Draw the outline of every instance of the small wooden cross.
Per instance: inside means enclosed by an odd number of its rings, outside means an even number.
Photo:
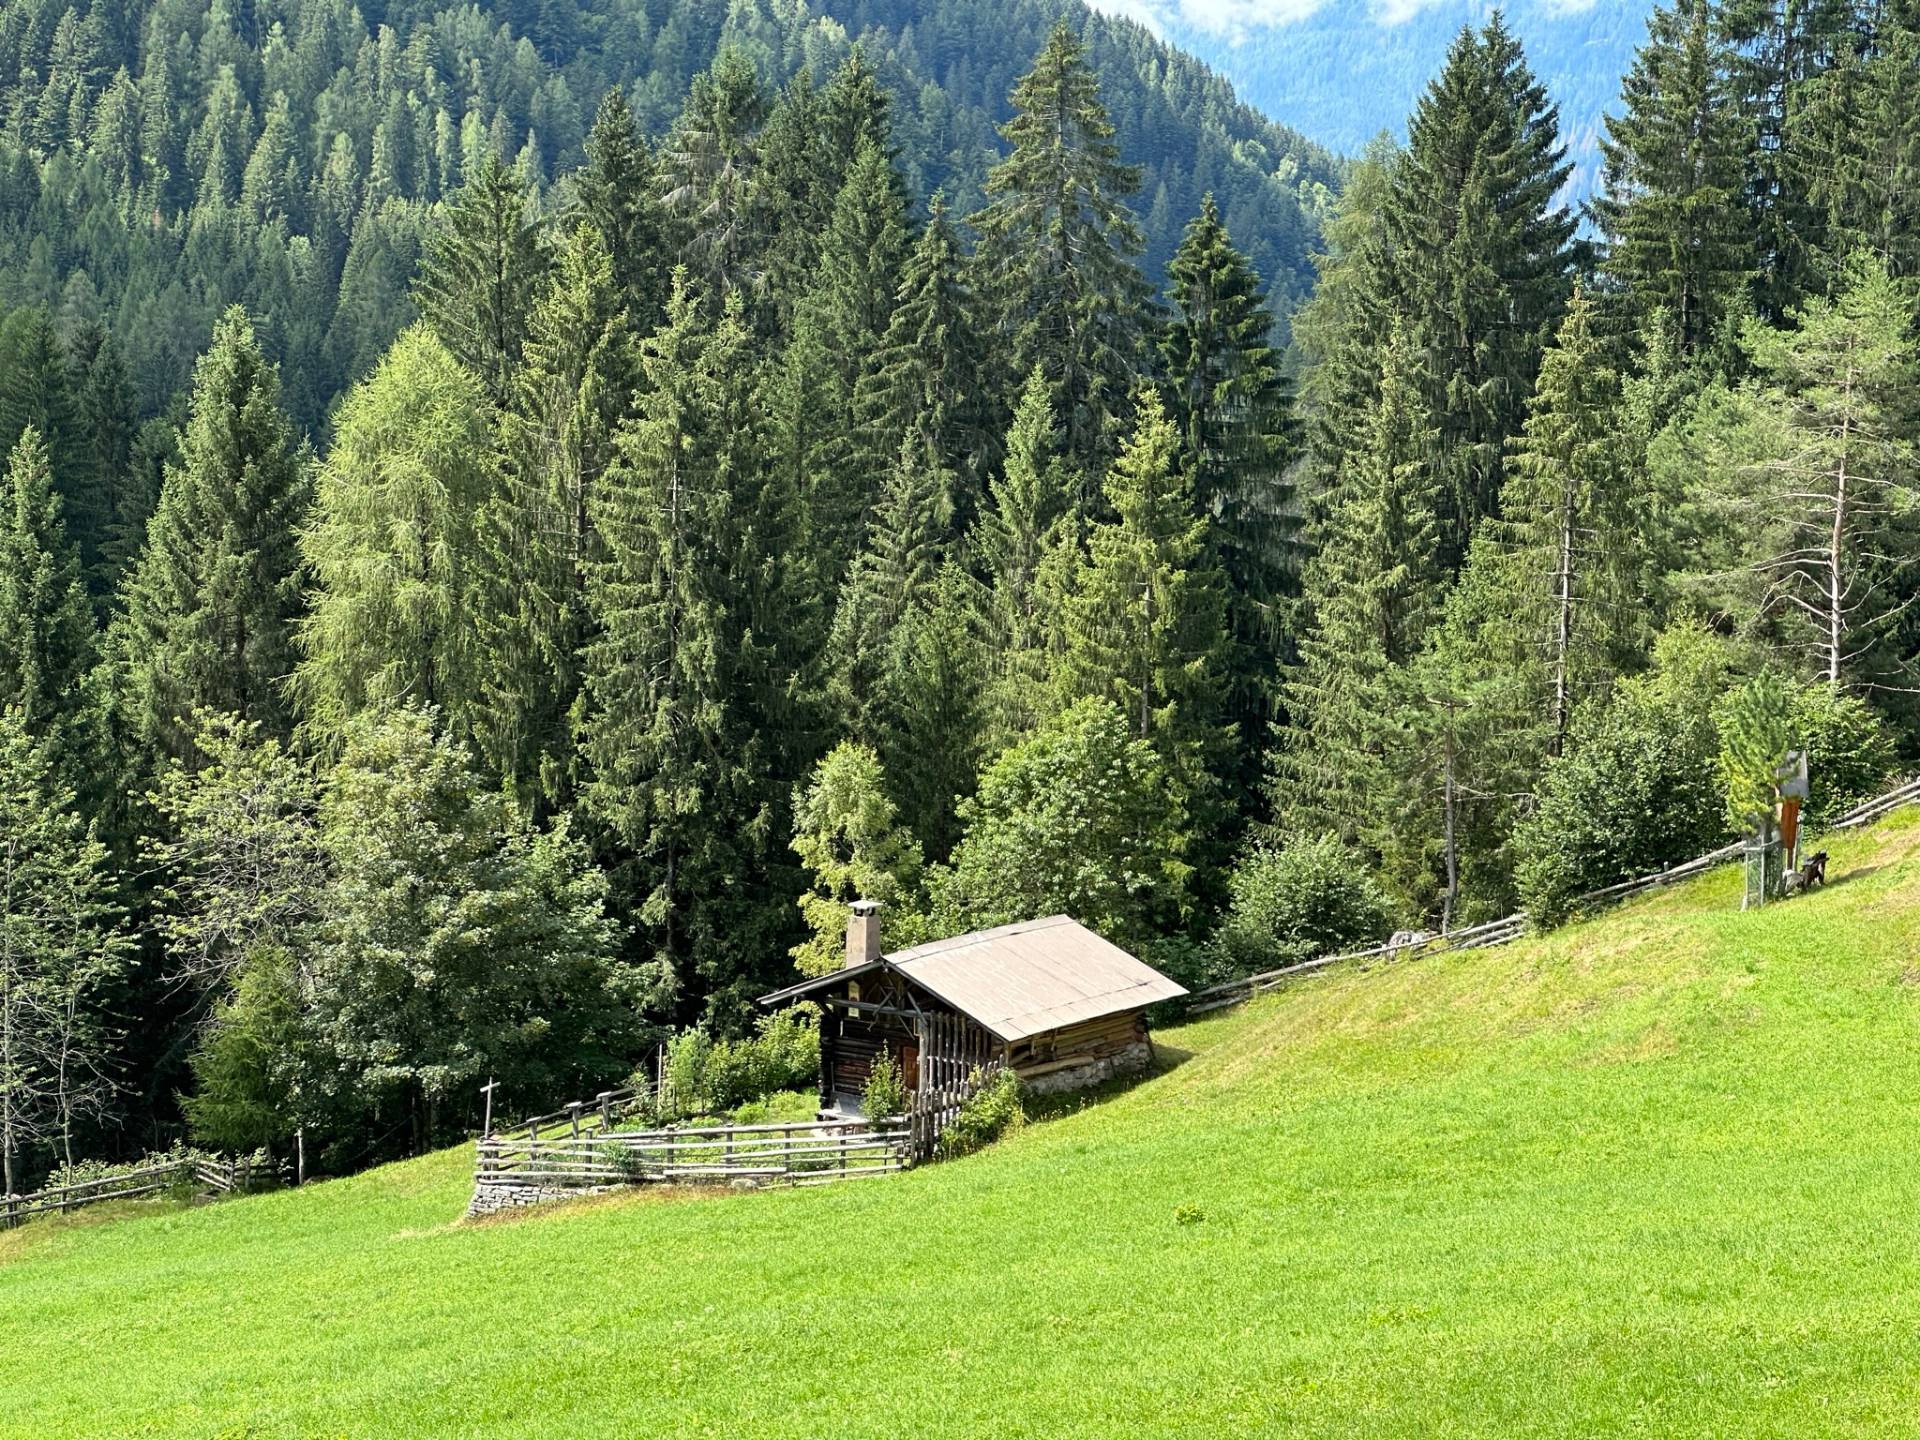
[[[497,1087],[497,1080],[490,1078],[489,1082],[481,1088],[484,1100],[483,1138],[490,1137],[492,1133],[491,1116],[494,1091]]]

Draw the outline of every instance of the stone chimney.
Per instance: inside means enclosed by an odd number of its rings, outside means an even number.
[[[849,968],[871,963],[881,958],[881,940],[880,901],[861,899],[853,902],[847,930],[847,964]]]

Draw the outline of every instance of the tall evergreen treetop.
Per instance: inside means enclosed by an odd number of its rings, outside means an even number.
[[[1124,405],[1140,355],[1151,289],[1134,263],[1145,242],[1126,199],[1140,188],[1138,170],[1122,163],[1098,83],[1078,36],[1062,21],[1011,96],[1015,114],[999,131],[1012,148],[986,180],[987,205],[970,219],[980,238],[978,261],[992,327],[1012,350],[1009,374],[1023,377],[1040,364],[1056,387],[1070,455],[1095,463],[1113,446],[1112,423]]]
[[[1576,217],[1555,200],[1570,171],[1558,133],[1558,111],[1528,67],[1520,46],[1497,12],[1478,35],[1464,28],[1409,123],[1408,143],[1386,212],[1409,341],[1416,349],[1443,473],[1442,560],[1457,569],[1476,522],[1497,511],[1504,474],[1504,444],[1520,427],[1539,361],[1571,288]]]
[[[195,367],[190,416],[181,434],[178,463],[169,465],[143,553],[128,580],[115,658],[124,668],[127,702],[137,729],[164,754],[179,758],[191,756],[194,711],[229,712],[283,734],[290,720],[284,683],[295,658],[294,627],[302,608],[300,562],[296,534],[310,500],[309,464],[279,403],[279,370],[263,356],[247,313],[236,305],[217,324],[211,346]]]
[[[424,259],[415,294],[420,310],[447,348],[481,380],[495,404],[504,404],[511,394],[530,315],[548,267],[541,222],[532,212],[532,200],[524,180],[490,152],[472,179],[452,198]]]
[[[602,98],[585,145],[586,161],[574,178],[582,216],[597,229],[611,267],[613,282],[631,327],[639,334],[650,333],[665,311],[666,242],[655,196],[655,161],[619,86]]]
[[[91,760],[79,748],[76,720],[82,682],[93,661],[95,643],[93,616],[82,581],[78,556],[65,534],[44,440],[29,424],[14,445],[5,473],[0,475],[0,708],[9,709],[48,747],[49,759],[69,783],[75,783]]]

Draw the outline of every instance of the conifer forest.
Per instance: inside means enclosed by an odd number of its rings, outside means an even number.
[[[1911,0],[1680,0],[1656,9],[1608,117],[1594,198],[1574,209],[1558,109],[1499,15],[1460,33],[1397,141],[1343,157],[1237,103],[1226,84],[1140,27],[1061,0],[550,0],[433,6],[316,0],[6,0],[0,7],[0,1140],[8,1192],[75,1160],[195,1142],[283,1151],[298,1129],[317,1169],[341,1172],[467,1133],[490,1080],[506,1113],[620,1084],[674,1031],[751,1035],[761,993],[840,964],[848,900],[882,900],[887,947],[1066,911],[1189,986],[1519,910],[1552,925],[1587,891],[1723,845],[1736,831],[1725,757],[1777,730],[1809,752],[1815,820],[1870,794],[1920,753],[1920,7]]]

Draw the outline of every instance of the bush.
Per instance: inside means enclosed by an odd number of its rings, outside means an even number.
[[[1001,1068],[983,1085],[981,1071],[975,1070],[969,1079],[977,1088],[942,1132],[937,1147],[938,1155],[944,1159],[966,1154],[984,1147],[1025,1122],[1019,1078],[1012,1070]]]
[[[818,1010],[811,1006],[799,1006],[762,1018],[754,1038],[739,1040],[716,1040],[699,1028],[681,1032],[668,1043],[666,1057],[667,1092],[660,1119],[729,1111],[774,1092],[802,1090],[817,1085],[819,1060]]]
[[[783,1090],[749,1102],[739,1107],[730,1117],[733,1124],[743,1125],[787,1124],[814,1120],[819,1107],[818,1096],[815,1091]]]
[[[1895,773],[1898,758],[1893,740],[1885,721],[1860,698],[1835,692],[1823,682],[1799,688],[1789,700],[1789,726],[1792,744],[1806,747],[1811,795],[1803,810],[1803,823],[1817,826],[1884,792]]]
[[[1385,898],[1361,858],[1330,835],[1276,849],[1262,845],[1243,857],[1229,878],[1230,906],[1217,939],[1235,973],[1257,973],[1348,949],[1364,948],[1386,940],[1392,917]]]
[[[871,1068],[863,1093],[862,1102],[863,1113],[872,1121],[902,1114],[907,1104],[907,1093],[901,1068],[890,1049],[883,1049]]]
[[[1712,637],[1685,627],[1663,636],[1656,648],[1656,669],[1651,675],[1619,682],[1610,700],[1586,705],[1576,714],[1564,755],[1548,764],[1537,790],[1536,809],[1516,830],[1517,875],[1522,903],[1533,922],[1551,926],[1567,919],[1579,895],[1691,859],[1729,839],[1715,767],[1720,741],[1701,698],[1719,687],[1723,659]]]

